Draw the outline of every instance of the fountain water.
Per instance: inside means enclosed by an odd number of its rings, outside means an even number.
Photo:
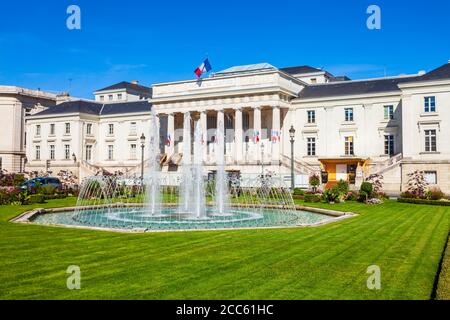
[[[159,160],[160,150],[159,127],[159,123],[158,118],[154,109],[152,109],[151,118],[150,132],[149,155],[149,169],[147,174],[143,182],[146,187],[146,195],[145,199],[146,207],[146,214],[154,215],[159,213],[161,209],[159,206],[161,201],[160,167]]]
[[[205,197],[205,187],[203,175],[203,153],[205,141],[200,121],[197,121],[195,129],[194,140],[194,156],[192,168],[193,178],[191,185],[193,185],[195,190],[194,193],[194,205],[193,216],[198,219],[202,219],[206,218]]]
[[[225,138],[223,124],[222,122],[218,122],[218,128],[216,134],[217,147],[216,152],[216,162],[217,168],[215,180],[215,207],[217,216],[229,215],[231,213],[226,213],[228,210],[227,206],[229,201],[228,196],[228,182],[227,175],[225,169]]]

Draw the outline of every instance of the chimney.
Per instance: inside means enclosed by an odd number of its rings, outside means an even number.
[[[137,80],[132,80],[131,83],[135,85],[138,85],[139,83],[139,81]]]
[[[65,102],[70,101],[70,94],[67,92],[63,92],[61,93],[56,96],[56,103],[57,105],[62,103]]]

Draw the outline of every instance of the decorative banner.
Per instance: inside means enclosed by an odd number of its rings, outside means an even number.
[[[254,130],[254,135],[253,140],[254,138],[254,143],[259,143],[260,139],[260,132],[256,130],[255,132]]]
[[[170,134],[168,134],[166,142],[166,144],[169,148],[171,145],[171,138]]]

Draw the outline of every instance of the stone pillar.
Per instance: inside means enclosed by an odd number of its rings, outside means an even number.
[[[216,121],[217,119],[216,126],[216,140],[218,136],[218,130],[221,129],[225,140],[225,122],[224,124],[225,119],[224,115],[224,111],[223,109],[217,111],[217,116]],[[217,156],[218,152],[223,152],[225,151],[218,150],[219,145],[217,140],[216,142],[215,140],[214,150],[216,162],[217,164]],[[224,140],[224,147],[226,146],[226,142]]]
[[[167,134],[165,144],[166,142],[166,147],[165,149],[166,153],[169,157],[173,155],[174,151],[175,139],[175,131],[174,114],[170,112],[167,116]]]
[[[201,111],[200,114],[200,120],[202,131],[204,147],[203,150],[203,160],[204,162],[207,161],[207,151],[208,153],[207,146],[207,115],[206,111]]]
[[[261,160],[261,142],[262,144],[261,137],[262,139],[261,130],[261,108],[260,106],[252,108],[254,109],[253,129],[254,143],[256,143],[255,153],[255,158],[257,161]],[[257,135],[259,135],[259,141],[255,140]]]
[[[240,108],[236,108],[235,111],[235,134],[234,138],[235,148],[235,153],[236,151],[235,158],[236,162],[239,163],[242,161],[243,151],[243,130],[242,113],[242,109]]]
[[[278,106],[273,106],[272,113],[272,130],[270,138],[272,145],[272,161],[278,163],[280,159],[280,139],[281,135],[280,122],[280,107]]]

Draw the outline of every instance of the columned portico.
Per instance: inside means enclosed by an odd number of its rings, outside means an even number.
[[[175,130],[174,113],[169,113],[167,116],[167,122],[168,120],[167,129],[168,130],[167,134],[166,149],[165,147],[166,154],[170,157],[172,156],[174,152],[175,138]]]
[[[242,157],[243,153],[243,131],[242,112],[242,108],[238,107],[235,110],[235,131],[234,135],[235,153],[235,160],[237,163],[241,163],[243,161]]]
[[[272,130],[270,140],[271,140],[272,148],[272,162],[277,163],[279,162],[280,158],[280,140],[281,136],[280,123],[280,107],[278,106],[273,106],[272,111]]]
[[[254,158],[258,161],[262,160],[261,157],[261,107],[257,106],[253,108],[254,119],[253,117],[253,133],[254,141],[256,142],[256,146],[255,151],[256,153]]]

